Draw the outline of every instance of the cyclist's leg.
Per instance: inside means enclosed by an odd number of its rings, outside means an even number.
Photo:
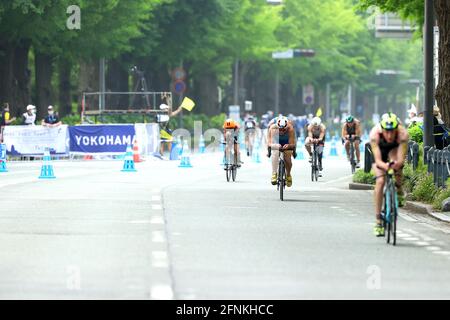
[[[397,190],[399,205],[402,206],[404,205],[403,183],[403,170],[398,170],[395,175],[396,179],[396,183],[395,183]],[[392,150],[391,150],[389,154],[389,159],[392,161],[402,161],[402,159],[398,159],[398,152],[397,148]]]
[[[375,165],[377,164],[373,164],[372,168],[373,168],[375,174],[376,180],[374,192],[375,202],[375,213],[377,224],[382,224],[381,215],[383,196],[383,190],[385,182],[385,180],[384,171],[380,169]]]
[[[308,136],[305,140],[305,147],[308,153],[310,158],[312,157],[311,145],[312,143],[311,144],[311,140]]]
[[[360,140],[358,139],[357,138],[354,142],[354,146],[356,153],[357,163],[361,162],[360,161]]]
[[[322,143],[318,145],[317,149],[319,156],[319,166],[321,172],[322,170],[322,158],[323,156],[324,144]]]
[[[279,157],[280,155],[278,150],[273,150],[271,151],[272,163],[272,175],[271,182],[274,186],[277,182],[277,177]]]
[[[245,132],[245,143],[247,154],[247,156],[249,156],[249,152],[250,148],[249,143],[249,132],[247,129]]]
[[[347,156],[347,159],[350,160],[350,142],[349,140],[345,140],[345,144],[344,144]]]
[[[289,187],[293,186],[292,185],[292,175],[291,177],[292,161],[293,151],[289,150],[290,151],[285,151],[284,156],[284,158],[286,166],[286,177],[287,183],[285,184]]]

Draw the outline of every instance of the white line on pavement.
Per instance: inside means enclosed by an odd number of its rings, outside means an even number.
[[[427,250],[432,251],[441,251],[441,248],[436,246],[429,246],[431,247],[426,247]]]
[[[415,243],[416,245],[421,246],[428,246],[431,244],[428,242],[423,241],[419,241]]]
[[[405,220],[409,221],[410,222],[417,222],[418,220],[411,217],[406,214],[400,213],[399,212],[399,216]],[[404,229],[406,230],[412,232],[410,233],[418,234],[418,233],[410,231],[410,229]]]
[[[352,175],[350,175],[336,179],[325,182],[324,184],[329,184],[342,181],[343,180],[344,180],[348,179],[352,177]]]
[[[163,217],[159,216],[153,216],[155,217],[151,217],[150,223],[153,224],[164,224],[164,220]]]
[[[153,195],[151,198],[151,201],[154,202],[160,202],[161,200],[161,196],[157,195]]]
[[[433,251],[434,254],[444,255],[448,256],[446,255],[450,255],[450,252],[448,251]]]
[[[152,241],[156,243],[164,243],[165,241],[164,232],[160,231],[153,231],[152,234]]]
[[[131,224],[147,224],[151,223],[151,221],[147,220],[133,220],[128,222]]]
[[[156,285],[151,287],[151,299],[160,300],[169,300],[173,299],[173,292],[170,286],[166,285]]]
[[[153,204],[152,205],[152,210],[162,210],[162,206],[158,204],[159,205]]]
[[[168,268],[169,264],[168,261],[168,256],[167,252],[163,251],[153,251],[152,254],[152,267],[157,268]]]

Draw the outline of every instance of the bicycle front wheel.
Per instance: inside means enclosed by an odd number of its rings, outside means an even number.
[[[238,167],[234,166],[232,168],[232,176],[233,182],[235,182],[237,173],[237,168]]]
[[[386,240],[388,244],[390,243],[391,229],[392,213],[391,198],[391,194],[389,188],[386,192],[385,197],[385,206],[386,210],[385,214],[385,218],[387,230],[384,231],[388,234],[387,235]]]
[[[280,161],[279,168],[279,172],[278,176],[279,182],[280,200],[283,201],[284,201],[284,196],[285,178],[285,171],[284,162],[282,161]]]
[[[393,244],[395,247],[396,243],[396,233],[397,215],[397,209],[398,207],[397,196],[396,192],[394,192],[392,198],[393,198],[391,202],[392,210],[392,219],[391,217],[392,225],[392,229],[391,227]]]
[[[226,178],[228,183],[230,181],[231,173],[230,169],[229,168],[227,164],[226,169]]]

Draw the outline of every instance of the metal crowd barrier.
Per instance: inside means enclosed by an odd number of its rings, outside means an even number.
[[[450,164],[449,166],[450,158],[450,147],[446,147],[442,150],[437,149],[434,147],[424,147],[424,162],[427,166],[428,173],[432,173],[434,183],[437,187],[446,188],[446,182],[450,175]]]

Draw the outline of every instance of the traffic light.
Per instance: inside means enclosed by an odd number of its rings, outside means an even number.
[[[311,57],[315,56],[315,51],[311,49],[294,49],[294,57]]]

